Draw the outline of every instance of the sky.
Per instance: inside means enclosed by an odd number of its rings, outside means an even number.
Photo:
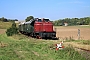
[[[79,18],[86,17],[90,17],[90,0],[0,0],[0,17],[4,17],[8,19],[12,19],[25,20],[26,18],[26,17],[30,16],[34,16],[36,18],[49,18],[51,20],[56,20],[66,18],[77,18],[75,17]]]

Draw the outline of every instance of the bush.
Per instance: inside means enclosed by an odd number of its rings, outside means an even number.
[[[7,36],[12,36],[14,34],[18,34],[18,28],[16,26],[15,21],[9,29],[8,28],[6,32]]]

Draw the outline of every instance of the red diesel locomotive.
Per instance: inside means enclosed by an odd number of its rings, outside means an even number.
[[[32,36],[38,38],[55,38],[56,36],[56,31],[53,30],[53,24],[49,19],[41,18],[43,19],[38,18],[34,18],[36,19],[33,19],[27,22],[19,24],[19,31],[22,33],[24,33]]]

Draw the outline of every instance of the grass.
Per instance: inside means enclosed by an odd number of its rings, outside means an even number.
[[[84,26],[79,26],[77,27],[86,28],[90,28],[90,25],[85,25],[87,26],[82,25]]]
[[[65,40],[67,41],[64,42],[75,42],[79,44],[86,45],[90,45],[90,40],[78,40],[70,39],[71,38]]]
[[[1,22],[0,20],[0,29],[8,29],[10,26],[11,28],[12,22]],[[18,28],[18,24],[16,24],[17,26]]]
[[[70,47],[65,47],[64,49],[56,51],[56,50],[52,48],[55,47],[54,45],[54,41],[40,40],[35,39],[33,38],[27,37],[23,35],[19,34],[20,35],[15,35],[11,37],[7,37],[6,34],[1,34],[0,37],[0,60],[87,60],[85,58],[80,55],[77,51],[75,51],[73,47],[69,46]]]
[[[83,40],[82,39],[81,44],[90,45],[90,40]]]

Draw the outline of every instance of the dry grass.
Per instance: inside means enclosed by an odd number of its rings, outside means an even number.
[[[37,52],[33,51],[32,52],[37,56],[39,56],[39,54]]]
[[[10,26],[11,28],[12,22],[1,22],[0,20],[0,29],[8,29]],[[18,23],[16,25],[18,28]]]
[[[0,41],[0,47],[5,47],[9,45]]]
[[[75,42],[65,42],[64,45],[66,46],[71,45],[76,48],[82,48],[80,49],[90,50],[90,45],[87,45],[79,44]]]
[[[5,29],[9,28],[12,24],[11,22],[0,22],[0,29]]]

